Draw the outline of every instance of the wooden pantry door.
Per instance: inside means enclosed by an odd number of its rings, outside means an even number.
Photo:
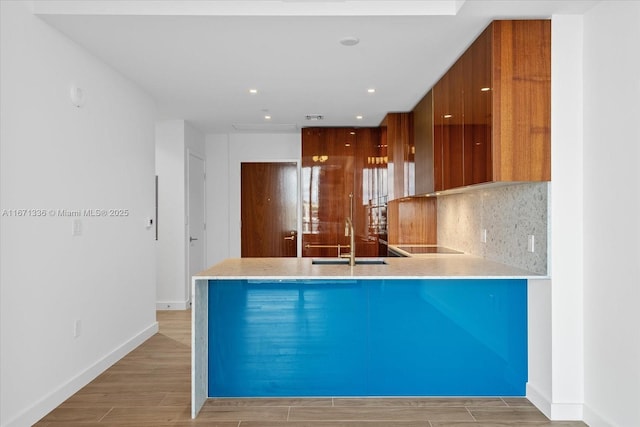
[[[241,163],[241,257],[297,257],[297,193],[298,187],[297,166],[295,162],[276,162],[272,163]]]

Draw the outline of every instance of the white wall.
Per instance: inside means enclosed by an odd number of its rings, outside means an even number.
[[[272,133],[262,134],[237,133],[225,135],[208,135],[207,140],[207,182],[222,186],[226,185],[228,198],[224,198],[224,190],[212,191],[213,184],[208,186],[207,239],[210,243],[208,253],[208,264],[212,265],[228,257],[240,257],[241,252],[240,235],[240,177],[240,166],[242,162],[283,161],[301,161],[301,133],[294,133],[276,134]],[[221,243],[226,237],[228,241],[228,254],[219,247],[210,247]],[[226,155],[228,168],[221,166]]]
[[[552,177],[550,196],[550,228],[551,242],[549,267],[551,274],[551,322],[552,334],[550,338],[551,360],[551,402],[550,415],[552,419],[581,419],[583,396],[583,267],[583,176],[582,151],[583,138],[582,131],[583,121],[582,98],[583,91],[582,74],[582,60],[583,48],[581,16],[553,16],[552,25]]]
[[[552,17],[552,72],[551,109],[552,181],[549,186],[549,230],[548,269],[552,280],[531,280],[528,287],[529,359],[529,376],[527,386],[527,397],[551,419],[581,420],[583,413],[583,282],[583,164],[582,157],[583,133],[582,84],[583,16],[557,15]]]
[[[609,426],[630,427],[640,425],[640,345],[638,303],[640,299],[640,252],[637,245],[640,234],[639,217],[640,176],[638,172],[640,132],[636,122],[640,114],[640,58],[637,54],[640,41],[640,2],[599,2],[583,16],[553,16],[552,123],[551,243],[550,254],[551,283],[536,281],[529,285],[530,347],[528,397],[552,419],[583,419],[590,427]]]
[[[188,229],[186,220],[187,214],[187,181],[188,153],[191,152],[205,159],[205,136],[184,120],[167,120],[156,123],[156,173],[158,177],[158,240],[156,244],[157,270],[156,305],[158,309],[184,309],[188,307],[190,296],[190,280],[188,270]]]
[[[157,220],[158,236],[156,243],[156,305],[158,309],[184,309],[187,305],[187,295],[185,291],[186,261],[186,251],[185,228],[186,197],[184,124],[184,120],[169,120],[156,123],[155,131],[156,139],[156,174],[158,178],[158,216]]]
[[[206,166],[207,182],[206,193],[207,255],[206,266],[210,266],[230,257],[229,243],[230,239],[229,202],[229,134],[213,134],[206,137]]]
[[[584,85],[585,114],[584,149],[584,286],[585,420],[591,427],[608,426],[632,427],[640,424],[640,272],[640,140],[640,2],[602,1],[584,17],[585,64]]]
[[[47,216],[1,217],[0,268],[0,295],[1,338],[0,425],[5,426],[31,425],[157,330],[154,302],[155,298],[154,234],[152,228],[145,228],[145,218],[154,216],[154,106],[152,100],[128,81],[30,13],[27,2],[1,2],[0,117],[1,209],[45,209]],[[61,217],[49,210],[128,209],[128,215],[120,217]],[[72,82],[85,90],[86,102],[80,109],[70,103],[69,93]],[[82,236],[71,236],[73,218],[82,221]],[[81,321],[80,335],[74,339],[74,322]]]

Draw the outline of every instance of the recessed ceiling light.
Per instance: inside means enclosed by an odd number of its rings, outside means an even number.
[[[271,116],[269,115],[265,115],[264,118],[266,120],[270,120],[271,118]]]
[[[374,88],[370,88],[366,91],[369,93],[375,93],[376,91],[376,89]]]
[[[359,115],[357,116],[356,117],[357,120],[362,120],[363,118],[363,116],[361,115]]]
[[[340,43],[345,46],[353,46],[358,44],[360,40],[356,37],[350,36],[346,37],[345,37],[340,40]]]

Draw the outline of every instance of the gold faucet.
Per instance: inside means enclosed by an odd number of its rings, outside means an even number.
[[[353,216],[353,199],[354,201],[353,193],[349,193],[350,203],[350,216],[346,220],[346,225],[347,225],[350,238],[350,247],[349,245],[350,250],[349,254],[341,255],[339,256],[343,257],[349,257],[349,266],[356,266],[355,247],[355,236],[353,224],[352,220]]]
[[[347,254],[342,255],[342,257],[349,257],[349,264],[350,266],[354,266],[356,265],[355,258],[355,236],[353,224],[351,218],[347,218],[346,221],[349,230],[350,242],[350,252]]]

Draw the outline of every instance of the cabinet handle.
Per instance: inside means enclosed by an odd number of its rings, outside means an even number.
[[[295,240],[295,236],[286,236],[288,237],[284,237],[284,240]]]

